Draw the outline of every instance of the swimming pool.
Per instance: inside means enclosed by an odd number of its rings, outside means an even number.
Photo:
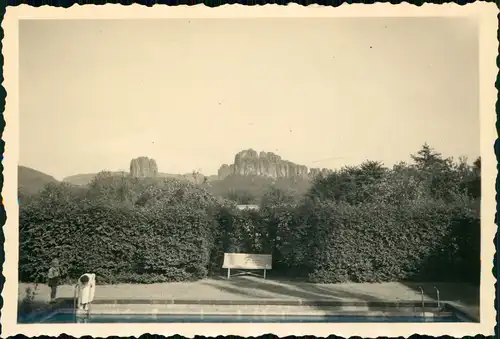
[[[431,323],[474,322],[462,312],[446,304],[427,303],[423,309],[418,303],[386,303],[382,302],[372,303],[317,302],[304,305],[304,300],[301,305],[275,301],[264,303],[260,301],[253,304],[246,304],[238,302],[219,301],[210,303],[205,301],[192,302],[139,300],[120,300],[106,301],[100,300],[93,304],[89,314],[77,315],[69,302],[60,304],[18,321],[20,323],[144,323],[331,323]]]
[[[283,316],[269,315],[257,316],[259,315],[195,315],[191,314],[179,315],[161,315],[131,314],[127,315],[111,314],[105,314],[91,315],[88,317],[77,317],[73,314],[67,313],[55,313],[42,321],[42,323],[107,323],[331,323],[421,323],[425,322],[438,323],[463,322],[459,318],[453,315],[425,317],[413,316],[352,316],[348,315],[344,316],[340,315],[334,316],[325,315],[321,316],[316,315],[312,316],[308,315],[287,315]]]

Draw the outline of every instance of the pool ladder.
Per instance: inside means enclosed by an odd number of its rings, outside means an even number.
[[[79,286],[77,283],[74,288],[73,309],[75,323],[80,322],[83,320],[83,322],[87,322],[90,317],[90,313],[92,302],[90,302],[86,311],[86,313],[82,314],[78,314],[78,294]]]
[[[422,309],[421,310],[422,316],[425,320],[425,310],[424,293],[423,289],[420,285],[419,287],[421,294],[421,305]],[[438,313],[439,315],[441,303],[440,302],[440,293],[439,289],[435,286],[433,286],[436,291],[437,297],[437,301]]]
[[[438,288],[435,285],[434,288],[436,291],[437,297],[437,301],[438,315],[440,314],[441,310],[440,296],[440,292]]]
[[[422,306],[421,310],[422,316],[425,320],[425,309],[424,296],[424,292],[422,287],[420,285],[419,288],[421,292],[421,301],[422,305],[421,308]]]

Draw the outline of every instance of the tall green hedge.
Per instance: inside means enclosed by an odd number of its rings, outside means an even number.
[[[144,218],[137,226],[135,272],[141,274],[155,274],[167,277],[170,280],[195,280],[206,276],[210,256],[211,244],[212,223],[204,209],[192,209],[189,205],[178,203],[170,205],[166,205],[143,214]]]
[[[43,281],[52,258],[59,258],[69,278],[75,278],[85,272],[96,272],[101,282],[151,282],[192,280],[205,277],[207,273],[220,274],[224,252],[267,253],[273,254],[273,271],[283,275],[308,276],[311,281],[327,283],[348,281],[367,282],[405,280],[469,280],[476,283],[479,271],[480,220],[466,205],[440,203],[434,200],[393,205],[379,202],[360,205],[329,201],[305,201],[300,205],[281,203],[264,207],[260,212],[238,210],[233,206],[191,204],[178,200],[173,200],[166,204],[154,204],[146,208],[131,209],[125,206],[105,206],[87,201],[61,201],[56,208],[50,208],[50,202],[36,201],[20,209],[20,278],[24,281]]]
[[[22,281],[43,281],[52,258],[59,258],[66,277],[73,279],[86,272],[96,272],[101,283],[132,282],[144,283],[193,280],[220,274],[224,252],[265,253],[273,255],[273,274],[307,277],[310,281],[327,283],[348,281],[365,282],[406,280],[435,281],[441,280],[478,282],[480,269],[480,225],[477,189],[470,191],[468,187],[480,185],[480,160],[471,168],[464,163],[456,165],[425,148],[416,159],[416,166],[399,164],[389,171],[376,162],[369,162],[358,167],[351,167],[315,180],[309,194],[300,201],[290,192],[272,188],[263,196],[260,211],[239,211],[233,203],[213,196],[200,186],[175,180],[139,179],[102,173],[85,189],[63,184],[50,184],[38,195],[20,202],[20,250],[19,273]]]
[[[372,282],[406,280],[432,281],[469,280],[468,277],[478,278],[479,260],[478,256],[479,220],[466,206],[446,205],[433,200],[426,203],[412,202],[400,205],[377,203],[359,206],[332,202],[317,202],[311,211],[313,215],[308,225],[308,245],[311,253],[305,258],[308,268],[310,281],[326,283],[351,281],[360,282]],[[477,244],[476,248],[472,247],[465,249],[464,244]]]
[[[21,208],[20,219],[21,230],[20,235],[20,279],[28,281],[34,281],[43,280],[52,259],[59,258],[63,268],[68,276],[75,278],[80,274],[90,271],[95,272],[102,277],[106,277],[114,273],[131,270],[135,251],[135,240],[138,234],[136,225],[141,221],[136,214],[126,209],[114,209],[88,204],[78,204],[68,203],[53,209],[45,208],[45,206],[33,205]],[[42,213],[49,210],[51,213]]]
[[[145,282],[195,280],[206,276],[214,239],[215,225],[211,213],[217,202],[192,185],[172,182],[164,187],[146,189],[147,197],[138,197],[136,204],[132,209],[130,204],[106,204],[100,199],[93,200],[81,199],[66,199],[66,187],[50,187],[37,198],[20,207],[20,280],[25,281],[44,281],[52,258],[59,258],[65,277],[73,279],[86,272],[95,272],[101,282]]]

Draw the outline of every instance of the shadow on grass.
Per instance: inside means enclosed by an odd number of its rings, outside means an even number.
[[[256,291],[246,291],[241,289],[236,286],[232,287],[234,286],[221,285],[209,282],[204,282],[204,284],[216,289],[233,294],[233,295],[237,295],[249,298],[266,298],[266,296],[263,296]],[[220,280],[225,280],[221,278],[220,278]]]
[[[278,277],[266,280],[249,276],[240,276],[229,279],[220,276],[216,280],[224,281],[223,285],[206,283],[214,287],[228,292],[233,294],[250,295],[263,298],[267,298],[271,297],[276,298],[282,297],[289,298],[318,300],[322,299],[335,300],[354,300],[370,302],[387,301],[382,298],[376,297],[371,294],[351,291],[347,289],[340,290],[336,289],[334,290],[322,285],[308,283],[299,278],[295,279],[283,278]],[[424,300],[428,301],[430,300],[437,301],[437,291],[439,291],[439,297],[440,301],[459,302],[468,305],[475,306],[479,306],[480,287],[473,284],[459,282],[455,283],[445,282],[412,282],[400,281],[399,283],[415,292],[416,296],[421,294],[420,287],[422,287],[424,294]],[[266,292],[269,296],[263,296],[256,293],[251,293],[247,290],[260,291]]]
[[[222,279],[224,283],[211,282],[207,281],[205,284],[231,294],[260,299],[281,299],[309,301],[313,302],[310,306],[318,310],[325,310],[335,305],[364,305],[364,309],[370,311],[378,311],[399,305],[408,311],[407,302],[415,304],[415,312],[419,309],[420,300],[400,300],[396,298],[390,302],[385,298],[346,289],[331,289],[326,286],[312,284],[299,281],[292,281],[283,279],[267,280],[243,276],[229,279]],[[479,306],[479,289],[472,285],[456,283],[423,283],[401,282],[405,286],[414,291],[416,295],[420,294],[420,285],[423,289],[426,306],[431,307],[436,307],[437,296],[434,286],[440,290],[440,301],[445,302],[460,302],[467,306]],[[329,305],[320,302],[334,302]]]
[[[277,294],[282,296],[303,299],[319,300],[323,299],[336,300],[342,300],[349,299],[363,301],[380,301],[380,299],[370,295],[345,291],[335,291],[324,289],[316,285],[312,284],[283,280],[275,280],[275,283],[261,283],[261,281],[246,279],[241,279],[240,281],[236,282],[238,286],[245,288],[256,289],[262,289],[274,294]]]
[[[322,305],[321,302],[329,302],[338,303],[338,307],[343,304],[351,302],[359,304],[365,304],[366,309],[371,310],[380,310],[386,300],[367,294],[344,290],[340,291],[336,290],[331,290],[312,284],[297,281],[279,280],[266,280],[250,277],[234,277],[229,280],[224,279],[225,283],[221,284],[213,282],[205,282],[207,285],[232,294],[247,297],[253,297],[257,299],[265,299],[300,300],[314,303],[309,306],[319,310],[325,310],[333,307],[327,304]]]

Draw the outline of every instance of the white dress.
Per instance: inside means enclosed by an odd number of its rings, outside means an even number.
[[[84,307],[88,304],[92,302],[94,297],[95,291],[95,274],[92,274],[89,273],[85,274],[89,279],[88,283],[82,284],[79,279],[79,283],[78,304],[80,308]]]

